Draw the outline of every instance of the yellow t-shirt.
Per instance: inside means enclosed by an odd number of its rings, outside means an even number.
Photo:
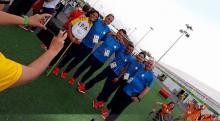
[[[0,92],[6,89],[15,83],[20,77],[22,73],[22,68],[21,64],[15,62],[9,59],[7,59],[0,51]]]

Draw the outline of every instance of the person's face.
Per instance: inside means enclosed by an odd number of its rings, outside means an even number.
[[[90,21],[95,22],[98,18],[99,17],[98,13],[95,12],[89,15],[91,16],[89,17],[90,19]]]
[[[154,66],[154,62],[151,60],[149,60],[144,63],[145,65],[145,70],[149,70],[149,71],[153,70]]]
[[[171,103],[169,106],[170,108],[174,108],[175,104]]]
[[[122,43],[125,35],[124,34],[122,31],[118,31],[116,35],[116,39],[120,42]]]
[[[135,48],[128,45],[126,48],[126,52],[125,50],[126,54],[131,54],[133,51],[134,49]]]
[[[138,54],[136,57],[137,61],[140,63],[142,63],[144,60],[144,55],[142,54]]]
[[[107,25],[111,24],[114,19],[114,17],[110,15],[108,16],[106,16],[104,20],[104,24]]]

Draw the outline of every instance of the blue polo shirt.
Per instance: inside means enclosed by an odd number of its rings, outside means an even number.
[[[151,88],[154,82],[155,78],[153,71],[141,71],[139,74],[139,72],[134,76],[132,81],[123,88],[123,91],[129,96],[131,96],[135,94],[135,95],[139,94],[138,95],[146,88],[144,87],[148,87]]]
[[[90,30],[86,36],[83,40],[82,43],[89,48],[93,48],[95,45],[95,43],[93,41],[94,35],[98,36],[100,41],[101,40],[102,40],[106,34],[110,32],[110,27],[109,29],[108,25],[104,25],[102,20],[101,19],[97,19],[93,24],[92,28]]]
[[[125,53],[125,49],[124,49],[117,54],[116,55],[115,59],[110,63],[110,68],[114,71],[116,75],[120,75],[120,74],[125,67],[126,67],[135,61],[135,59],[131,54],[127,54]],[[116,66],[111,66],[114,65]]]
[[[122,44],[118,41],[117,40],[115,36],[111,35],[109,37],[105,38],[103,43],[95,50],[93,54],[100,62],[105,63],[105,61],[109,59],[113,53],[117,53],[124,49],[124,45]]]
[[[133,77],[138,71],[140,71],[144,70],[144,64],[142,63],[138,63],[135,57],[135,61],[132,62],[128,67],[128,69],[126,73],[130,74],[129,75],[129,77]]]
[[[109,37],[105,38],[103,43],[95,50],[93,54],[100,62],[105,63],[105,61],[106,61],[110,58],[113,53],[118,53],[124,49],[124,45],[119,42],[116,38],[115,36],[111,35]]]

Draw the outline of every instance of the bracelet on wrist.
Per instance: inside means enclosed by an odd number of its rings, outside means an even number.
[[[28,27],[28,16],[24,16],[24,27]]]

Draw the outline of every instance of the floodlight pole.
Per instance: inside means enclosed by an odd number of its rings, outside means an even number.
[[[178,32],[182,33],[176,40],[165,52],[158,60],[157,63],[165,56],[176,43],[185,35],[187,38],[191,35],[186,31],[189,30],[193,31],[191,30],[193,30],[191,25],[190,27],[187,23],[186,26],[187,27],[186,30],[182,30],[182,29]]]
[[[140,42],[154,29],[151,27],[150,28],[142,37],[134,46],[137,47]]]
[[[183,32],[176,40],[168,49],[159,59],[157,62],[159,62],[169,51],[180,39],[181,38],[185,35],[184,34]]]

